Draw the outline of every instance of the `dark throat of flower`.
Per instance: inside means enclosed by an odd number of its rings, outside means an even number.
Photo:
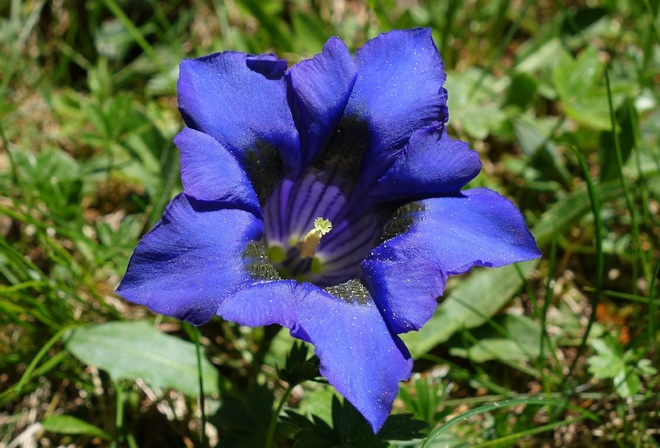
[[[353,119],[343,119],[315,161],[299,176],[283,175],[279,182],[260,182],[264,222],[264,252],[271,269],[281,278],[313,283],[319,286],[336,288],[349,282],[358,282],[361,272],[361,264],[375,246],[383,242],[383,236],[389,238],[411,224],[401,217],[391,221],[398,204],[374,204],[366,199],[360,188],[359,180],[360,168],[369,139],[368,126]],[[338,294],[351,292],[353,298],[364,295],[364,291],[357,291],[354,286],[333,291]],[[267,165],[260,163],[254,170],[263,175],[269,174]],[[262,162],[264,158],[255,157],[255,161]],[[262,197],[265,188],[269,192]]]
[[[382,227],[382,213],[366,203],[357,187],[361,163],[366,149],[369,136],[367,126],[354,119],[344,119],[334,132],[318,156],[301,176],[286,176],[275,186],[263,205],[266,242],[268,257],[281,277],[311,282],[323,286],[335,286],[358,276],[361,262],[371,249]]]

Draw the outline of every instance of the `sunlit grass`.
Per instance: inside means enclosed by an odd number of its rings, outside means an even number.
[[[395,28],[430,26],[449,75],[450,133],[469,141],[479,153],[485,168],[474,186],[489,186],[512,198],[523,211],[544,253],[542,261],[499,270],[481,270],[451,282],[438,311],[424,331],[406,340],[416,358],[416,376],[403,386],[394,413],[411,413],[428,424],[426,446],[652,446],[660,435],[658,356],[658,274],[660,267],[660,143],[658,2],[623,0],[584,3],[483,1],[281,1],[272,0],[47,2],[43,0],[0,1],[0,113],[0,444],[17,446],[23,436],[45,446],[203,446],[205,436],[210,446],[257,446],[271,436],[275,446],[292,446],[293,420],[273,427],[272,411],[281,408],[331,420],[332,389],[314,381],[292,389],[278,378],[292,340],[275,328],[249,329],[218,320],[200,328],[202,353],[220,372],[216,393],[203,400],[176,390],[160,390],[140,379],[119,379],[73,355],[67,345],[75,328],[109,321],[145,319],[160,330],[192,342],[198,333],[169,319],[156,317],[113,294],[139,237],[157,221],[169,199],[179,191],[178,152],[170,140],[183,125],[176,108],[176,80],[179,60],[228,49],[256,53],[274,52],[294,62],[318,52],[328,36],[339,35],[353,50],[378,33]],[[59,415],[71,416],[98,429],[63,429]],[[202,405],[210,422],[202,432]]]

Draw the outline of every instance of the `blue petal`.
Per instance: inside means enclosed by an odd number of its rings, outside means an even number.
[[[279,280],[263,283],[257,283],[236,292],[222,301],[216,313],[224,319],[232,321],[239,324],[253,327],[277,324],[289,328],[295,328],[297,321],[294,292],[297,285],[297,281],[287,280]]]
[[[294,99],[293,103],[294,115],[299,124],[301,143],[304,158],[302,169],[311,163],[322,148],[331,133],[335,128],[345,108],[357,75],[355,64],[346,46],[339,38],[333,37],[325,44],[322,52],[311,59],[302,61],[291,68],[287,75]]]
[[[249,243],[259,239],[263,232],[262,223],[252,213],[231,209],[210,209],[206,203],[193,203],[183,194],[179,194],[168,206],[161,221],[143,237],[130,260],[127,272],[117,291],[121,296],[134,303],[145,305],[154,311],[199,325],[209,320],[215,313],[222,300],[227,296],[255,281],[247,264],[253,261],[245,255]]]
[[[489,189],[482,188],[463,191],[463,196],[426,199],[421,202],[425,209],[423,219],[416,221],[410,235],[416,239],[416,244],[437,254],[444,271],[449,275],[463,274],[475,266],[497,267],[538,258],[541,254],[520,212],[510,200]]]
[[[261,217],[261,210],[257,196],[244,171],[236,160],[219,142],[208,135],[189,128],[185,128],[174,138],[174,142],[181,151],[181,175],[185,193],[190,196],[200,201],[223,203],[234,208],[242,208],[253,213],[258,217]]]
[[[336,389],[354,405],[371,424],[375,432],[379,430],[389,415],[392,404],[398,393],[398,383],[409,378],[412,368],[412,358],[400,339],[390,331],[378,309],[368,296],[357,299],[338,298],[309,283],[282,280],[251,285],[235,292],[221,302],[217,313],[224,318],[243,325],[256,326],[279,324],[289,329],[293,336],[313,344],[321,363],[320,371]]]
[[[299,139],[287,101],[287,86],[284,77],[285,62],[272,55],[249,56],[238,52],[223,52],[192,60],[185,60],[181,63],[178,85],[179,108],[187,126],[210,135],[217,140],[244,164],[250,153],[266,145],[276,149],[288,167],[296,171],[300,162]]]
[[[431,259],[420,252],[418,248],[398,243],[394,240],[385,243],[374,249],[368,259],[362,263],[364,282],[379,308],[387,320],[393,332],[399,334],[419,329],[431,318],[437,306],[437,299],[444,291],[446,276],[437,260]]]
[[[461,195],[427,199],[408,205],[409,212],[395,217],[393,226],[403,233],[385,242],[374,250],[363,264],[364,281],[392,328],[398,333],[418,329],[425,323],[436,304],[436,298],[443,293],[445,275],[463,274],[475,266],[498,267],[516,262],[538,258],[541,254],[518,209],[507,199],[488,189],[465,190]],[[409,279],[410,274],[419,280],[427,277],[427,284],[419,285]]]
[[[478,154],[470,149],[467,143],[452,139],[447,134],[446,129],[444,125],[440,128],[430,127],[417,131],[412,135],[408,144],[394,162],[389,170],[370,191],[368,195],[380,201],[409,198],[434,196],[457,192],[478,174],[481,168],[481,164]]]
[[[401,340],[389,330],[376,306],[370,301],[360,303],[356,301],[352,303],[333,296],[309,283],[302,283],[298,289],[297,311],[299,328],[292,331],[293,335],[315,344],[315,351],[321,362],[320,371],[337,390],[341,394],[353,404],[370,423],[375,433],[380,429],[390,413],[392,404],[398,392],[398,382],[409,378],[412,368],[412,360]]]
[[[284,60],[280,60],[276,55],[272,54],[248,55],[246,59],[246,66],[250,69],[265,76],[266,78],[274,80],[281,79],[287,68],[288,63]]]
[[[356,52],[355,61],[358,68],[358,76],[344,116],[368,123],[369,143],[362,167],[363,185],[370,185],[385,173],[397,154],[416,130],[433,125],[437,126],[447,121],[446,91],[442,86],[446,79],[444,64],[432,39],[431,29],[395,30],[372,39]]]

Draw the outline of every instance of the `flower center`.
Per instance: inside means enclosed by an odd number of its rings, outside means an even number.
[[[285,177],[268,190],[270,194],[263,199],[264,232],[269,260],[281,277],[295,279],[301,282],[310,282],[322,287],[334,287],[359,277],[361,263],[376,244],[384,224],[391,214],[388,207],[370,205],[356,186],[362,161],[369,139],[369,127],[351,116],[341,121],[318,156],[300,177]],[[333,230],[319,235],[314,222],[319,217],[331,224]]]
[[[323,171],[311,168],[298,180],[285,179],[277,186],[264,206],[265,235],[269,259],[281,277],[310,282],[323,286],[333,286],[357,277],[360,264],[372,248],[381,229],[380,215],[372,209],[365,209],[353,191],[353,184],[337,171]]]

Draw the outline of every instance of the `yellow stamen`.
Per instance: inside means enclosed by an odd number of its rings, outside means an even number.
[[[296,247],[300,250],[300,258],[303,259],[313,257],[323,235],[329,233],[332,228],[332,223],[328,220],[321,217],[315,219],[314,224],[314,229],[310,230],[301,241],[297,243]]]

